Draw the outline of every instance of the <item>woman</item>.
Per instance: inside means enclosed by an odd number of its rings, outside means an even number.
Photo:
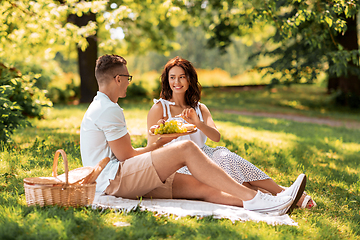
[[[179,57],[175,57],[168,62],[165,66],[161,76],[162,87],[160,100],[154,100],[155,103],[148,113],[147,124],[148,130],[152,126],[158,123],[159,119],[169,120],[174,119],[187,122],[196,125],[198,131],[189,135],[179,137],[172,141],[177,141],[187,139],[194,141],[212,160],[229,174],[233,178],[240,183],[254,189],[259,189],[265,192],[269,192],[272,194],[277,194],[283,192],[284,188],[275,183],[271,178],[251,163],[224,147],[211,148],[205,144],[207,138],[219,143],[220,137],[220,133],[217,129],[213,120],[210,112],[207,107],[199,102],[201,94],[201,88],[196,71],[190,62]],[[317,205],[310,196],[303,194],[297,205],[303,208],[311,208]],[[148,134],[148,145],[155,141],[158,137]],[[191,174],[187,168],[185,166],[177,171],[180,173]]]

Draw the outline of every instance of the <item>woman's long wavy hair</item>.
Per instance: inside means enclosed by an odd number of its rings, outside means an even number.
[[[163,70],[161,77],[162,91],[161,89],[160,97],[170,101],[173,93],[170,87],[169,82],[169,70],[175,66],[180,66],[185,72],[186,78],[189,84],[189,88],[187,90],[185,94],[185,103],[193,108],[195,108],[200,100],[201,96],[201,86],[199,82],[198,83],[198,78],[197,73],[195,69],[189,61],[178,56],[168,61]]]

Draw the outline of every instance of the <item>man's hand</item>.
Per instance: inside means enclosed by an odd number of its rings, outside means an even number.
[[[159,137],[156,141],[155,143],[160,145],[158,146],[162,146],[168,143],[177,138],[178,137]]]

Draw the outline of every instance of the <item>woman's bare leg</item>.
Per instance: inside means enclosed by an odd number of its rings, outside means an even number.
[[[284,190],[284,189],[277,184],[273,179],[267,179],[263,180],[260,180],[248,182],[244,182],[243,185],[253,189],[265,190],[265,191],[275,195],[280,192]]]
[[[234,206],[243,207],[242,201],[238,198],[231,195],[209,186],[200,182],[191,175],[176,173],[173,182],[173,198],[178,199],[185,199],[202,200],[208,202],[214,203]]]
[[[173,173],[182,167],[187,166],[195,178],[199,181],[211,187],[222,191],[232,195],[245,201],[253,199],[257,192],[238,183],[233,179],[211,160],[191,141],[179,141],[162,148],[156,150],[152,152],[152,158],[154,166],[161,180],[164,181]]]

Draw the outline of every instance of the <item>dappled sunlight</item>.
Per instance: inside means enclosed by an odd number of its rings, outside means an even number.
[[[132,119],[129,121],[127,121],[127,127],[130,135],[146,135],[147,133],[147,129],[146,118],[145,120],[141,119]]]
[[[358,129],[334,128],[327,126],[305,123],[298,123],[288,120],[265,117],[259,117],[213,112],[213,118],[222,136],[220,142],[207,141],[209,146],[223,146],[248,160],[266,173],[282,186],[290,186],[299,173],[303,172],[307,174],[306,192],[317,202],[318,208],[311,210],[295,209],[291,218],[299,223],[299,227],[290,231],[295,231],[302,236],[309,236],[321,239],[328,239],[340,232],[344,238],[353,236],[352,234],[357,228],[359,208],[358,206],[360,189],[358,155],[360,148]],[[55,107],[45,119],[41,120],[31,119],[33,126],[16,131],[14,138],[14,148],[4,153],[0,153],[2,174],[0,188],[12,194],[22,193],[21,197],[4,198],[0,200],[11,206],[10,202],[26,204],[22,186],[22,179],[26,177],[43,176],[51,176],[52,162],[55,149],[62,148],[67,152],[70,170],[81,166],[79,135],[78,131],[86,108],[82,107],[67,106],[65,107]],[[122,104],[134,148],[146,146],[146,124],[146,117],[151,105],[147,103],[143,104],[129,102]],[[174,221],[182,221],[182,227],[187,221],[196,227],[201,227],[205,222],[195,222],[188,219]],[[256,223],[234,223],[233,226],[260,226]],[[271,226],[261,224],[261,227],[274,234]],[[62,173],[64,168],[61,160],[58,171]],[[119,222],[115,218],[109,222]],[[205,224],[212,224],[211,220]]]
[[[74,116],[73,117],[59,118],[53,119],[46,121],[39,121],[33,124],[34,125],[39,128],[54,128],[58,129],[58,132],[63,133],[67,133],[65,132],[72,133],[79,133],[82,118]]]
[[[299,221],[299,225],[302,226],[309,222],[312,227],[306,231],[314,231],[314,239],[318,233],[321,239],[328,239],[332,238],[332,235],[341,231],[346,235],[352,232],[352,229],[356,228],[356,221],[358,212],[354,211],[354,207],[358,204],[353,197],[352,192],[347,185],[337,180],[330,180],[328,177],[317,174],[311,174],[308,180],[306,189],[307,193],[311,195],[318,205],[317,209],[311,210],[305,210],[308,214],[317,213],[321,213],[321,216],[313,218],[305,216]],[[346,219],[341,217],[347,215]],[[326,233],[322,233],[322,231],[326,231]]]
[[[298,101],[296,101],[280,100],[279,105],[284,106],[290,107],[293,108],[300,110],[309,110],[309,107],[303,105]]]
[[[259,130],[253,128],[247,127],[243,127],[233,123],[216,122],[217,127],[222,134],[228,138],[235,138],[240,137],[248,141],[253,141],[258,140],[268,144],[270,147],[289,148],[293,148],[298,138],[296,135],[288,133],[281,132],[265,131],[261,129]],[[247,121],[250,122],[252,121]]]
[[[0,171],[1,175],[2,173],[7,171],[8,169],[9,171],[11,160],[10,162],[11,157],[10,153],[5,151],[1,151],[0,154],[0,160],[1,158],[0,165]]]
[[[128,111],[124,107],[124,113],[126,120],[127,127],[130,135],[144,135],[146,138],[147,130],[147,118],[148,110],[144,110],[140,109]]]
[[[360,157],[360,145],[359,143],[355,143],[351,142],[353,143],[342,143],[342,146],[341,146],[344,151],[348,151],[355,152],[359,153],[359,159]]]
[[[360,170],[358,169],[351,168],[348,166],[347,165],[344,169],[347,174],[352,175],[360,174]],[[360,191],[360,188],[359,189]]]
[[[54,107],[48,114],[45,119],[40,120],[36,119],[31,119],[30,121],[32,126],[22,129],[16,130],[17,134],[13,135],[13,140],[18,143],[21,148],[26,148],[31,147],[38,138],[46,139],[46,141],[55,142],[66,140],[70,142],[79,143],[81,122],[86,110],[87,105],[82,105],[78,106]],[[148,111],[148,107],[141,105],[138,109],[131,104],[128,111],[126,105],[124,108],[124,112],[128,129],[130,135],[137,136],[142,136],[146,138],[147,127],[146,123],[146,119]]]
[[[266,122],[270,123],[271,124],[275,125],[279,124],[279,120],[275,118],[269,118],[265,120],[267,121]]]
[[[326,94],[326,88],[312,85],[301,85],[295,84],[290,87],[278,86],[270,90],[266,88],[262,89],[248,89],[248,90],[232,88],[220,89],[204,89],[202,99],[201,101],[213,112],[216,110],[232,110],[256,112],[279,113],[294,114],[307,116],[328,117],[347,120],[351,119],[356,121],[360,120],[359,115],[357,111],[347,111],[331,104],[331,95]]]
[[[305,172],[308,177],[306,190],[314,199],[322,209],[326,206],[331,206],[331,212],[343,211],[339,214],[350,216],[349,225],[359,218],[351,211],[358,208],[360,185],[360,167],[358,163],[360,146],[358,130],[342,128],[333,128],[329,126],[305,123],[296,123],[288,120],[263,117],[245,116],[215,112],[213,116],[216,124],[222,135],[225,146],[234,150],[241,156],[250,161],[267,173],[283,186],[290,186],[289,175],[294,177],[301,172]],[[331,227],[334,232],[340,231],[337,227],[345,224],[342,218],[338,223]],[[343,206],[347,204],[347,208],[337,209],[339,205]]]
[[[324,138],[324,143],[325,143],[330,146],[334,149],[340,152],[356,153],[360,153],[360,143],[350,142],[344,142],[342,138],[330,139],[327,137]],[[336,156],[336,152],[330,152],[327,154],[330,154],[334,156]],[[360,159],[360,154],[359,157]]]
[[[48,115],[45,116],[46,119],[55,119],[60,118],[75,117],[81,121],[81,120],[84,115],[89,104],[80,104],[78,105],[57,105],[49,111]]]
[[[31,119],[30,122],[33,127],[26,128],[26,130],[24,131],[33,132],[33,136],[32,137],[36,136],[37,129],[47,129],[58,133],[67,134],[75,134],[80,135],[80,128],[81,122],[86,110],[87,104],[82,105],[74,106],[60,106],[50,109],[44,119]]]

